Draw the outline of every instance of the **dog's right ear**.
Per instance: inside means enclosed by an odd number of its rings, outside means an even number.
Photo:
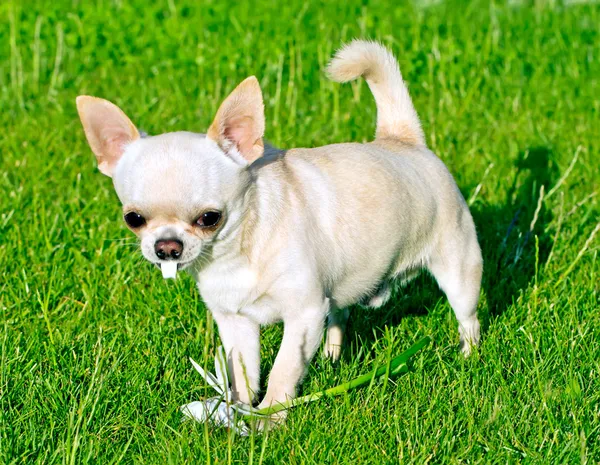
[[[77,109],[89,144],[96,157],[98,164],[98,169],[107,176],[112,177],[115,166],[123,154],[126,146],[140,137],[139,133],[135,126],[119,107],[106,100],[88,96],[78,96],[76,100]]]

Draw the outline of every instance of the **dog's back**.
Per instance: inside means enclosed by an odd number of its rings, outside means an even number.
[[[431,272],[447,295],[460,323],[461,339],[465,353],[479,338],[479,325],[476,315],[482,268],[481,254],[470,212],[453,178],[440,159],[427,148],[419,120],[393,55],[379,43],[355,41],[338,51],[328,68],[329,75],[336,81],[347,81],[364,75],[378,104],[376,140],[368,144],[346,143],[308,149],[291,149],[279,161],[287,175],[286,182],[303,202],[310,206],[311,216],[300,230],[313,231],[308,246],[316,256],[314,260],[320,268],[320,274],[329,285],[328,293],[339,307],[347,306],[370,294],[389,296],[388,283],[393,277],[408,278],[417,270],[425,268]]]

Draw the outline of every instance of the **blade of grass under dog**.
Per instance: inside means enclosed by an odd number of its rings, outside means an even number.
[[[330,397],[339,395],[366,384],[379,377],[388,373],[390,377],[399,375],[408,371],[408,368],[406,364],[409,359],[427,345],[431,340],[430,336],[425,336],[404,352],[385,364],[366,374],[360,376],[352,380],[326,390],[304,396],[266,408],[252,412],[254,415],[263,416],[267,416],[295,406],[312,402],[326,396]]]

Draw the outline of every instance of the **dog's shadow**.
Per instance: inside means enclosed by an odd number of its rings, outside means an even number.
[[[540,266],[546,262],[551,248],[551,236],[544,231],[551,220],[551,212],[545,209],[542,202],[536,216],[541,185],[547,189],[557,180],[557,166],[552,162],[551,149],[544,147],[533,147],[521,152],[515,166],[516,174],[503,202],[499,204],[488,204],[483,201],[477,201],[470,207],[476,226],[484,260],[483,290],[478,309],[483,329],[482,337],[485,338],[485,331],[491,319],[500,317],[507,307],[511,305],[521,291],[527,288],[535,275],[536,263]],[[386,326],[393,327],[399,324],[403,317],[425,315],[445,297],[429,274],[425,273],[404,287],[396,285],[391,300],[379,309],[363,308],[359,306],[352,308],[347,335],[347,344],[372,344],[383,334]],[[465,188],[464,192],[473,192],[473,186]],[[536,257],[536,235],[538,240]]]

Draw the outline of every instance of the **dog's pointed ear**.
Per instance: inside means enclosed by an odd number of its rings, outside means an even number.
[[[218,143],[222,150],[237,162],[244,165],[249,164],[262,156],[264,151],[263,137],[265,128],[264,106],[261,89],[256,77],[252,76],[246,79],[237,86],[221,105],[207,134],[209,138]]]
[[[112,177],[115,166],[123,154],[126,146],[140,137],[139,133],[135,126],[119,107],[106,100],[88,96],[78,96],[76,100],[77,109],[90,147],[95,155],[98,163],[98,169],[107,176]]]

